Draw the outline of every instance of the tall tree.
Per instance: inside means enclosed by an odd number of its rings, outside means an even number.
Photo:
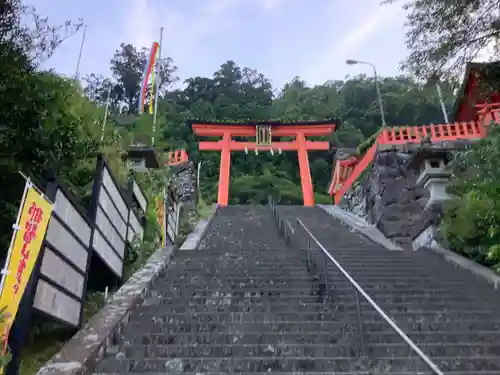
[[[491,59],[497,59],[500,55],[500,0],[457,0],[453,1],[441,0],[411,0],[403,5],[404,9],[408,11],[408,20],[407,45],[411,52],[402,66],[411,70],[420,78],[427,79],[435,74],[444,75],[458,75],[465,64],[476,58],[485,47],[490,46]],[[385,0],[384,3],[389,4],[398,2],[398,0]]]
[[[122,102],[126,107],[127,113],[133,113],[137,107],[142,75],[144,68],[147,63],[149,51],[145,48],[139,51],[135,47],[130,44],[122,43],[120,47],[115,53],[111,61],[111,69],[114,79],[122,88],[121,92],[117,90],[115,94],[117,95],[116,99]],[[172,75],[177,69],[173,64],[173,60],[168,57],[161,57],[158,63],[158,70],[155,74],[158,81],[158,87],[162,93],[168,85],[177,79]]]

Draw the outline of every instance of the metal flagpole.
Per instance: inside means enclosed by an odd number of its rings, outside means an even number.
[[[158,76],[156,82],[156,89],[154,101],[153,123],[152,146],[153,148],[155,144],[156,121],[157,117],[158,102],[160,83],[161,75],[161,69],[160,65],[161,61],[162,46],[163,32],[164,28],[162,26],[160,29],[160,38],[158,55],[156,63],[156,71]]]
[[[104,137],[104,133],[108,115],[109,106],[111,90],[112,86],[110,86],[108,90],[107,97],[106,105],[105,107],[105,111],[102,128],[101,138],[101,142],[103,142]]]
[[[75,75],[75,80],[78,80],[79,76],[80,65],[83,52],[83,48],[84,46],[87,28],[87,25],[85,25],[84,28],[79,54],[77,64]]]

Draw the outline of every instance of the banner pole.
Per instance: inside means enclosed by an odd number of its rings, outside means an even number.
[[[8,267],[12,253],[12,249],[16,236],[17,231],[19,231],[20,227],[19,223],[24,206],[28,190],[32,185],[31,180],[30,182],[29,176],[26,181],[18,212],[17,217],[15,222],[12,226],[13,230],[13,235],[12,235],[7,256],[4,267],[0,272],[2,276],[0,283],[0,296],[2,292],[7,274]]]
[[[167,210],[166,200],[167,198],[166,193],[166,189],[167,188],[163,187],[163,216],[162,220],[163,224],[162,232],[163,230],[164,242],[165,246],[167,246],[168,234],[168,230],[167,225],[168,227],[168,222],[167,217],[168,219]]]

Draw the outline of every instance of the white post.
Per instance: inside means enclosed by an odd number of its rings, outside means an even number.
[[[202,200],[201,199],[200,181],[200,175],[202,162],[201,160],[198,164],[197,173],[197,183],[198,197],[198,201]]]
[[[104,133],[108,115],[108,113],[110,98],[111,90],[112,86],[110,86],[108,90],[106,104],[105,108],[105,112],[103,122],[101,136],[101,142],[103,142],[104,137]]]
[[[180,202],[176,204],[176,208],[175,215],[176,215],[175,220],[175,237],[177,237],[179,233],[180,215],[182,204],[181,202]]]

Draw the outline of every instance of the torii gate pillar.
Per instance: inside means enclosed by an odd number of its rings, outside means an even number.
[[[222,139],[221,149],[220,168],[219,176],[218,193],[218,204],[222,206],[227,206],[229,197],[230,172],[231,158],[231,151],[230,147],[231,139],[231,134],[228,132],[224,132]]]
[[[329,141],[307,141],[306,136],[327,136],[337,128],[337,122],[330,121],[291,123],[283,123],[279,122],[246,124],[210,122],[201,123],[190,121],[191,126],[195,134],[199,136],[211,137],[218,136],[222,138],[218,141],[199,141],[199,151],[221,151],[219,183],[218,188],[218,205],[223,206],[228,206],[230,175],[231,151],[251,151],[270,152],[295,151],[298,155],[304,206],[314,206],[314,193],[309,164],[308,155],[308,150],[321,151],[326,151],[330,149]],[[256,137],[256,142],[243,142],[231,140],[234,137]],[[272,141],[272,137],[295,137],[295,141]]]

